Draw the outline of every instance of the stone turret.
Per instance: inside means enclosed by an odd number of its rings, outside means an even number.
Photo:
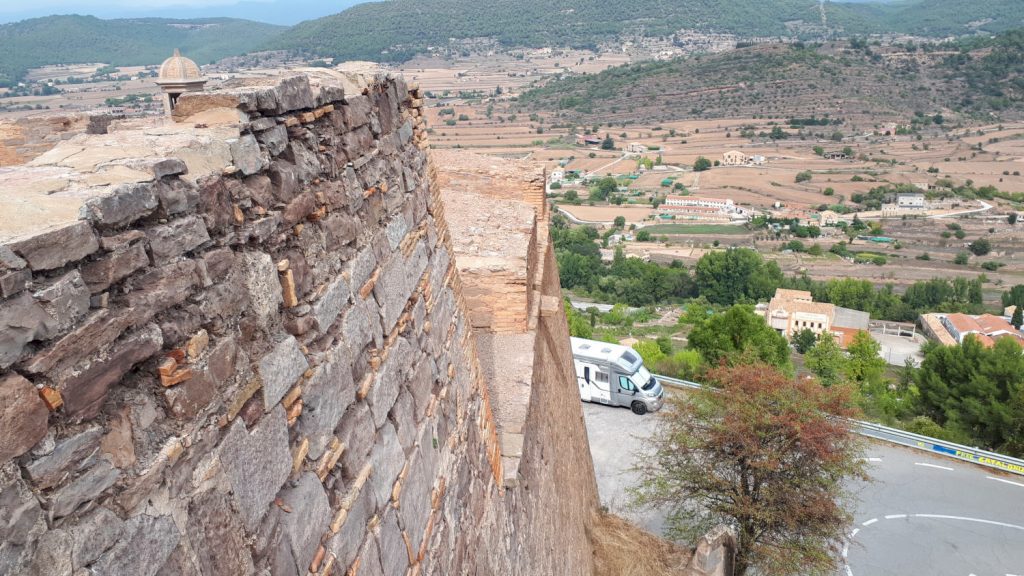
[[[170,116],[176,106],[178,98],[185,92],[201,92],[208,80],[202,76],[201,70],[195,62],[181,55],[179,50],[175,49],[174,54],[161,65],[156,83],[162,90],[164,94],[165,113]]]

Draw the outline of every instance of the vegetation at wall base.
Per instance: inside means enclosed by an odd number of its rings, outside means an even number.
[[[734,574],[778,575],[832,573],[838,568],[839,551],[852,518],[848,510],[852,501],[847,480],[866,476],[860,443],[843,419],[857,416],[852,389],[844,386],[822,387],[815,380],[792,379],[771,366],[758,363],[711,370],[706,388],[670,398],[648,452],[637,466],[643,480],[632,492],[637,505],[666,511],[669,536],[692,542],[719,524],[735,527],[738,537]]]

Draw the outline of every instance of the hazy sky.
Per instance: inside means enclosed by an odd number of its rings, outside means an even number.
[[[281,24],[293,24],[299,21],[339,12],[364,0],[0,0],[0,22],[8,22],[29,18],[57,14],[87,14],[105,18],[154,16],[159,17],[179,16],[189,18],[223,16],[247,18]]]

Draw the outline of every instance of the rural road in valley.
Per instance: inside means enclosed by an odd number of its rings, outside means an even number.
[[[1024,575],[1024,477],[999,474],[987,469],[909,449],[872,441],[865,452],[874,482],[855,487],[854,535],[846,549],[846,561],[837,576],[993,576]],[[602,505],[657,534],[664,530],[664,514],[647,510],[639,511],[629,509],[626,489],[637,481],[631,470],[636,454],[655,429],[657,415],[637,416],[627,409],[584,403],[583,407]]]

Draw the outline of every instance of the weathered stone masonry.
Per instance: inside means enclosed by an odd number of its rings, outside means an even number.
[[[175,111],[179,124],[72,138],[29,164],[0,174],[9,203],[0,210],[32,221],[0,221],[0,574],[81,575],[404,574],[590,574],[588,534],[597,494],[571,368],[554,258],[530,221],[528,307],[513,316],[479,311],[500,325],[530,328],[532,356],[513,456],[503,446],[489,400],[504,384],[485,378],[463,295],[453,244],[426,146],[418,92],[399,77],[311,70],[299,76],[244,81],[217,92],[182,95]]]

